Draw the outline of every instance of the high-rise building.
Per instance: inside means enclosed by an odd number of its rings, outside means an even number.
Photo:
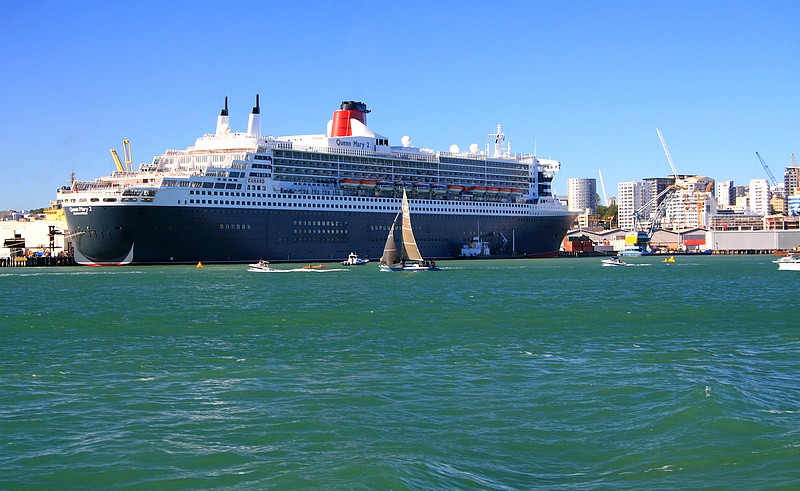
[[[796,167],[786,167],[784,173],[784,183],[785,195],[788,197],[798,194],[800,194],[800,189],[797,188],[800,186],[800,168]]]
[[[719,181],[717,184],[716,194],[718,205],[721,209],[732,209],[736,203],[736,189],[732,180]]]
[[[597,210],[597,198],[596,179],[592,178],[570,178],[568,181],[568,204],[569,210],[583,214],[588,210],[590,215],[596,214]]]
[[[771,210],[770,203],[772,196],[770,185],[766,179],[751,179],[749,187],[749,205],[751,210],[755,213],[764,216],[769,215]]]
[[[618,204],[618,221],[620,229],[633,231],[636,230],[636,212],[642,208],[649,199],[650,192],[648,183],[642,181],[618,182],[617,206]]]

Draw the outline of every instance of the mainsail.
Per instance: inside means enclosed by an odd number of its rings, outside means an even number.
[[[413,261],[424,261],[416,243],[411,224],[410,211],[405,189],[403,190],[402,205],[402,234],[403,254],[404,258]]]
[[[396,222],[400,212],[398,212],[390,228],[382,256],[380,260],[380,264],[385,265],[392,265],[400,262],[400,257],[397,250],[393,235]]]

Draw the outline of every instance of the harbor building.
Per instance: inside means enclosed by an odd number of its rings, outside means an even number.
[[[636,230],[636,213],[646,204],[649,199],[650,193],[648,183],[643,181],[618,182],[618,194],[617,198],[618,212],[618,225],[621,230]],[[649,214],[643,218],[649,218]]]
[[[716,196],[718,207],[722,209],[732,209],[736,203],[736,189],[733,180],[719,181],[716,186]]]
[[[698,227],[706,227],[708,220],[708,216],[716,212],[717,205],[712,191],[714,184],[714,180],[705,176],[680,176],[676,181],[676,188],[670,199],[666,203],[665,217],[661,224],[665,228],[676,230]]]
[[[578,213],[577,219],[579,227],[587,227],[589,223],[589,217],[597,214],[597,194],[596,179],[592,178],[570,178],[568,181],[568,194],[567,199],[569,211]]]
[[[597,198],[596,179],[592,178],[570,178],[568,181],[568,197],[569,211],[575,212],[584,213],[588,210],[589,214],[595,214],[597,211]]]
[[[786,167],[784,173],[784,188],[787,198],[795,195],[800,193],[800,167]]]
[[[769,183],[766,179],[751,179],[749,187],[749,208],[758,215],[766,216],[771,214],[771,206],[770,201],[772,197],[772,192]]]

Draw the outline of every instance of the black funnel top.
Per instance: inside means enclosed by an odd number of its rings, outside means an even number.
[[[259,94],[256,94],[256,104],[254,108],[253,106],[252,113],[253,114],[260,114],[260,107],[259,98]]]
[[[340,108],[342,110],[351,110],[360,111],[366,113],[371,112],[367,108],[366,104],[362,102],[350,101],[343,101]]]
[[[223,110],[222,110],[220,115],[223,116],[228,116],[228,98],[226,95],[225,100],[225,105]]]

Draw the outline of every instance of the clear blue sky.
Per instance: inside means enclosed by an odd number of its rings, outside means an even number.
[[[485,146],[487,134],[501,123],[513,150],[561,160],[563,168],[553,185],[563,195],[569,177],[597,177],[601,168],[609,195],[616,195],[617,182],[670,174],[655,128],[661,128],[679,173],[695,173],[745,184],[753,177],[766,177],[754,152],[759,151],[780,181],[792,152],[800,154],[800,1],[648,1],[576,1],[438,2],[321,1],[317,2],[0,2],[2,117],[0,121],[0,209],[28,209],[47,205],[73,169],[79,179],[92,179],[114,170],[108,148],[122,149],[122,139],[129,137],[136,165],[168,149],[183,149],[213,128],[224,97],[229,96],[232,128],[243,131],[256,93],[262,94],[262,133],[274,135],[321,133],[341,100],[361,100],[372,110],[367,124],[395,144],[408,134],[414,145],[446,150],[452,144]]]

